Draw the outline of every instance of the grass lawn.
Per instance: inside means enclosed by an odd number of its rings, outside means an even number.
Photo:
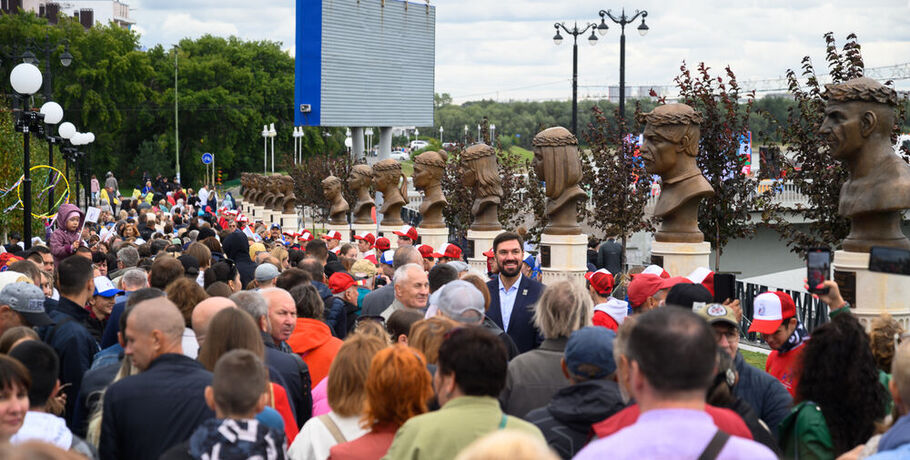
[[[758,368],[763,371],[765,370],[765,364],[767,359],[767,355],[761,353],[755,352],[746,351],[741,349],[740,352],[743,356],[746,362]]]
[[[404,175],[409,177],[413,175],[413,161],[407,160],[409,161],[404,161],[400,162],[401,164],[402,171]]]
[[[513,146],[509,149],[511,153],[519,155],[524,159],[529,161],[533,159],[533,152],[525,149],[518,146]]]

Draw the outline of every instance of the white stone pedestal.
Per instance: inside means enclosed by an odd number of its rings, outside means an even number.
[[[482,273],[487,273],[486,257],[481,254],[493,248],[493,241],[498,234],[503,230],[489,231],[480,231],[468,230],[467,233],[468,244],[473,247],[473,256],[468,258],[468,262],[471,267],[476,269]],[[472,251],[466,251],[470,253]]]
[[[394,250],[398,248],[397,240],[398,236],[393,233],[396,231],[401,231],[402,226],[398,225],[397,226],[393,226],[379,225],[379,233],[381,233],[383,237],[388,238],[390,242],[390,249]],[[379,236],[377,234],[377,239]]]
[[[251,222],[255,219],[263,219],[263,213],[265,208],[254,203],[251,207],[250,212],[248,216]]]
[[[421,244],[427,244],[431,246],[435,249],[439,249],[448,242],[448,229],[444,227],[442,228],[422,228],[418,227],[418,233],[420,237]]]
[[[836,251],[833,259],[834,271],[834,279],[838,284],[842,297],[852,305],[854,314],[858,317],[861,323],[868,329],[872,320],[881,314],[887,312],[907,330],[910,325],[910,283],[905,276],[868,271],[870,254],[866,253],[861,253],[842,251]]]
[[[263,208],[262,212],[261,217],[257,216],[257,218],[260,218],[266,226],[270,226],[273,223],[274,219],[273,217],[275,213],[274,211],[268,208]],[[280,213],[279,216],[280,219]]]
[[[336,231],[340,232],[342,237],[341,244],[348,242],[353,241],[353,236],[351,232],[351,228],[349,224],[340,225],[330,224],[326,224],[325,228],[328,231]]]
[[[357,223],[351,225],[352,229],[352,235],[366,233],[368,232],[373,234],[375,238],[378,237],[377,232],[377,225],[373,223],[367,224],[355,224]]]
[[[587,235],[582,234],[576,235],[555,235],[544,233],[541,237],[540,245],[541,277],[541,282],[546,285],[567,278],[583,287],[585,283],[584,275],[587,270]]]
[[[662,266],[672,276],[685,276],[700,266],[710,268],[710,254],[711,248],[709,242],[691,243],[662,242],[652,241],[651,248],[652,263]]]
[[[296,232],[299,227],[298,217],[296,213],[281,213],[280,218],[279,224],[280,224],[283,232]]]

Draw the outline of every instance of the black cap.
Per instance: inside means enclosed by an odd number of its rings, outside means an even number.
[[[184,268],[186,275],[191,275],[196,276],[199,272],[199,261],[194,255],[184,254],[177,258],[182,264]]]
[[[709,303],[713,301],[713,297],[708,289],[701,284],[679,283],[672,287],[665,298],[665,303],[668,305],[683,307],[692,310],[694,302]]]

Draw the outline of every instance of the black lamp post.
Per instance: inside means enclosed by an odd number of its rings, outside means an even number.
[[[21,109],[14,114],[15,131],[23,133],[23,159],[24,167],[22,184],[23,216],[23,241],[26,250],[31,247],[32,231],[32,207],[30,165],[30,133],[35,132],[41,134],[44,115],[31,110],[29,101],[31,96],[40,89],[42,82],[42,76],[40,70],[30,63],[23,63],[16,66],[10,74],[10,82],[15,92],[20,95],[17,99],[21,100]]]
[[[563,38],[560,33],[560,28],[568,34],[573,35],[573,76],[572,89],[573,93],[572,114],[572,133],[577,136],[577,97],[578,61],[577,40],[578,36],[584,34],[591,28],[591,34],[588,38],[589,44],[593,46],[597,43],[598,39],[594,32],[596,25],[592,23],[587,24],[582,30],[578,28],[577,21],[571,29],[567,27],[562,23],[555,23],[554,26],[556,33],[553,38],[555,44],[558,45],[562,42]]]
[[[64,67],[69,67],[73,61],[73,57],[68,48],[68,41],[64,40],[52,43],[47,33],[43,46],[37,49],[44,54],[44,62],[45,66],[44,75],[45,77],[42,91],[46,104],[51,101],[52,93],[52,82],[51,53],[58,48],[61,44],[65,44],[65,49],[60,55],[60,64]],[[48,142],[48,166],[53,167],[53,145],[60,142],[60,138],[50,135],[50,129],[46,137]],[[48,192],[48,215],[52,212],[55,200],[55,191],[53,185]],[[30,56],[33,65],[37,64],[37,60],[33,54],[27,52]],[[46,119],[47,124],[55,124],[59,122],[59,118],[56,122]],[[53,170],[50,170],[49,174],[53,174]]]
[[[647,11],[643,11],[636,10],[632,17],[627,17],[623,8],[622,12],[618,18],[612,15],[610,10],[604,10],[598,11],[602,21],[597,28],[599,35],[604,36],[609,29],[604,19],[609,18],[615,23],[621,26],[620,49],[620,84],[619,107],[620,117],[624,127],[625,115],[625,38],[624,29],[626,25],[634,21],[640,16],[641,22],[637,29],[642,37],[648,32],[649,28],[645,23],[645,19],[648,15]]]

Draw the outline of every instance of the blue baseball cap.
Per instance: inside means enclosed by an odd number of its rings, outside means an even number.
[[[111,280],[105,276],[98,276],[94,278],[95,291],[94,292],[94,296],[111,297],[124,294],[124,291],[117,289],[116,288]]]
[[[393,250],[388,250],[383,252],[380,259],[380,263],[382,264],[393,265],[393,259],[395,251]]]
[[[572,374],[589,379],[596,379],[605,377],[615,372],[617,366],[613,356],[613,346],[616,335],[612,330],[598,326],[590,326],[574,331],[569,338],[564,353],[566,365]]]

